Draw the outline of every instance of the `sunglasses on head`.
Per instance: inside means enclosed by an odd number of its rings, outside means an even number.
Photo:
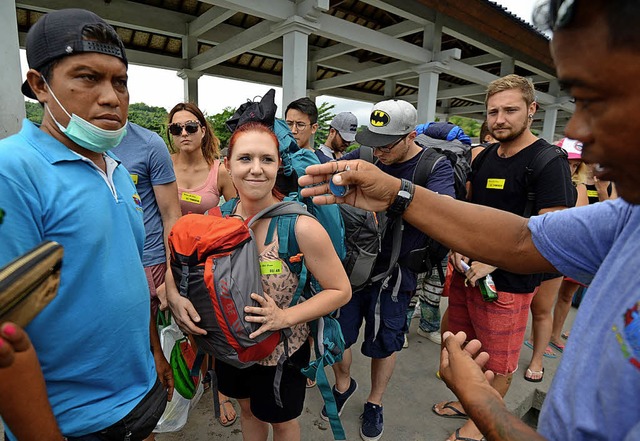
[[[174,136],[178,136],[182,134],[183,128],[189,134],[194,134],[199,130],[201,126],[199,122],[190,121],[183,124],[181,123],[173,123],[169,125],[169,132]]]

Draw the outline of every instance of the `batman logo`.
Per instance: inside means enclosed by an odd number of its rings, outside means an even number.
[[[385,112],[381,110],[375,110],[371,113],[370,120],[370,124],[375,127],[382,127],[388,124],[390,119],[389,120],[389,115]]]

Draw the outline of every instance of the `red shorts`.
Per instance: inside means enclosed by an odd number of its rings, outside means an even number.
[[[160,303],[157,297],[156,288],[164,283],[167,268],[166,263],[160,263],[160,264],[149,266],[144,268],[145,273],[149,287],[149,293],[150,293],[152,317],[156,317]]]
[[[463,331],[467,334],[468,340],[477,339],[482,343],[482,350],[488,352],[490,359],[485,367],[497,374],[506,375],[512,373],[517,369],[520,352],[524,339],[528,318],[530,304],[536,291],[529,293],[511,293],[498,291],[498,299],[493,302],[484,302],[478,287],[464,286],[465,276],[453,270],[449,292],[449,330],[455,333]]]

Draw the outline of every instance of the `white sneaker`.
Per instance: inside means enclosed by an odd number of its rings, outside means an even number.
[[[404,341],[403,348],[408,348],[409,346],[409,344],[407,334],[404,334]]]
[[[427,332],[423,330],[420,328],[417,329],[417,334],[428,339],[429,340],[434,343],[440,345],[442,341],[441,335],[439,331]]]

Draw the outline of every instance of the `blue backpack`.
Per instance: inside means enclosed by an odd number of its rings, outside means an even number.
[[[331,315],[326,315],[309,323],[314,342],[315,360],[301,370],[304,375],[317,382],[317,386],[323,397],[333,434],[335,440],[342,440],[346,439],[338,413],[336,403],[324,368],[342,360],[345,344],[341,328],[337,320]],[[309,274],[295,236],[295,225],[300,214],[294,210],[286,210],[287,205],[297,205],[296,201],[285,201],[278,205],[284,209],[275,208],[269,216],[271,218],[265,240],[265,245],[273,242],[273,234],[277,231],[279,245],[278,252],[279,258],[285,261],[291,272],[297,274],[299,278],[298,287],[292,298],[290,305],[296,305],[301,297],[306,299],[311,297],[320,289],[317,283]],[[221,205],[220,211],[223,216],[230,216],[234,211],[239,199],[235,198]],[[277,404],[282,406],[279,395],[279,376],[283,375],[281,371],[276,374],[274,389]],[[289,355],[285,344],[285,357]]]
[[[320,164],[318,157],[313,151],[299,148],[287,124],[283,120],[275,119],[273,129],[278,139],[282,165],[279,182],[275,183],[277,189],[286,196],[286,200],[291,200],[299,202],[306,206],[307,210],[318,220],[328,233],[338,257],[343,260],[346,254],[344,225],[339,206],[334,204],[330,205],[315,205],[310,197],[301,197],[300,188],[297,182],[298,178],[304,175],[307,167],[311,165]]]

